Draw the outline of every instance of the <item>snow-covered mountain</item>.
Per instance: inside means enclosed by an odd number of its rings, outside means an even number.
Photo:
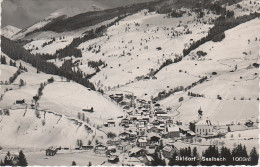
[[[94,5],[87,8],[78,8],[74,7],[62,8],[52,13],[46,18],[34,24],[33,25],[21,30],[20,32],[13,36],[12,40],[13,39],[15,40],[24,38],[29,34],[34,31],[36,31],[48,24],[52,22],[56,21],[60,19],[64,19],[67,18],[72,17],[81,13],[83,13],[93,11],[98,11],[103,10],[103,9],[95,5]]]
[[[214,28],[214,20],[220,17],[220,14],[209,9],[195,10],[189,6],[175,6],[170,13],[144,8],[127,15],[109,10],[96,11],[97,6],[93,6],[95,12],[86,13],[82,10],[74,8],[65,8],[52,13],[49,17],[18,33],[12,38],[26,41],[23,47],[35,56],[43,56],[44,61],[55,64],[57,68],[65,67],[70,72],[77,72],[89,80],[99,92],[91,90],[71,80],[55,75],[47,74],[42,72],[38,73],[36,68],[20,60],[16,64],[22,63],[29,71],[20,74],[12,84],[4,84],[1,93],[0,108],[10,108],[10,116],[0,115],[0,132],[12,137],[11,144],[18,146],[18,141],[14,139],[16,134],[23,142],[25,147],[33,143],[38,147],[42,147],[46,144],[67,146],[74,145],[77,139],[84,139],[84,144],[89,140],[107,142],[106,133],[112,131],[118,134],[123,128],[118,125],[121,117],[127,115],[128,110],[123,103],[117,103],[111,99],[109,95],[133,95],[137,100],[147,102],[152,101],[158,103],[162,109],[168,112],[174,122],[179,121],[185,126],[196,119],[200,107],[203,111],[203,115],[215,123],[224,125],[247,120],[257,120],[259,107],[258,89],[259,81],[259,64],[260,18],[256,17],[240,22],[243,18],[236,20],[239,24],[224,30],[222,39],[217,41],[209,40],[192,49],[185,57],[183,51],[199,41],[208,37],[210,30]],[[229,11],[231,16],[227,20],[242,16],[248,17],[253,16],[255,12],[259,12],[259,1],[244,1],[228,6],[223,4]],[[29,105],[42,84],[45,86],[38,104],[41,118],[37,118],[34,108],[22,108],[14,103],[18,100],[24,99]],[[14,74],[19,67],[6,65],[0,65],[2,75],[1,82],[6,83]],[[88,27],[85,23],[109,14],[112,16]],[[112,128],[100,127],[109,119],[115,120],[116,126]],[[75,25],[80,25],[67,30],[55,31],[59,27],[67,27],[62,25]],[[54,83],[45,84],[50,77],[54,77]],[[89,109],[93,107],[95,112],[86,112],[82,109]],[[86,132],[85,125],[92,129],[93,133]],[[133,112],[137,111],[139,106],[128,109]],[[26,85],[19,87],[21,80],[25,81]],[[8,144],[3,137],[0,143]],[[8,55],[3,54],[9,63]],[[12,126],[11,131],[8,130],[8,126]],[[123,102],[128,105],[128,100]],[[31,139],[26,141],[26,136]],[[51,22],[51,26],[45,26]],[[49,54],[45,57],[41,54]]]
[[[14,35],[20,31],[22,30],[18,28],[10,25],[8,25],[2,28],[1,29],[1,35],[6,36],[4,37],[10,38]]]
[[[87,8],[83,8],[71,7],[58,9],[58,10],[50,14],[47,18],[47,19],[60,17],[61,16],[66,16],[66,18],[71,17],[72,17],[81,13],[87,12],[90,11],[98,11],[103,10],[102,8],[95,5],[90,6],[92,7]]]

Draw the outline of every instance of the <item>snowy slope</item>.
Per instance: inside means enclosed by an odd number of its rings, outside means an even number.
[[[121,109],[110,101],[93,91],[89,91],[84,87],[80,85],[74,83],[68,82],[58,82],[51,84],[46,86],[46,87],[43,91],[43,95],[40,101],[40,108],[53,110],[63,114],[72,116],[77,117],[78,112],[85,113],[86,117],[89,117],[93,123],[102,125],[106,119],[113,118],[123,115]],[[94,113],[83,112],[82,109],[90,109],[92,106],[94,110]]]
[[[75,122],[67,117],[62,115],[56,114],[40,111],[40,118],[37,118],[34,110],[30,109],[18,109],[14,110],[10,110],[10,116],[0,115],[0,130],[1,134],[0,141],[2,146],[14,148],[19,146],[20,147],[27,147],[46,148],[51,146],[55,146],[70,147],[75,148],[77,139],[82,139],[84,143],[87,143],[89,139],[91,142],[93,135],[96,133],[88,133],[84,126],[84,123],[80,124]]]
[[[9,81],[9,78],[13,76],[13,74],[19,69],[17,68],[12,66],[0,64],[0,82],[3,82],[4,83],[5,81]]]
[[[89,140],[94,141],[97,139],[101,142],[106,142],[106,134],[103,132],[96,129],[96,125],[102,125],[109,118],[115,119],[123,114],[122,110],[115,104],[96,92],[90,91],[86,88],[74,82],[69,82],[63,81],[60,77],[43,73],[36,73],[36,69],[30,65],[22,61],[17,61],[18,65],[21,62],[23,66],[27,68],[29,72],[22,72],[17,78],[12,85],[3,85],[9,89],[8,91],[1,91],[2,99],[0,103],[1,112],[0,117],[0,130],[1,136],[0,138],[1,146],[10,147],[28,147],[45,148],[49,146],[57,146],[70,147],[74,148],[76,143],[77,139],[83,140],[83,143],[87,144]],[[36,118],[35,109],[31,109],[32,99],[37,93],[41,83],[46,83],[49,78],[54,77],[54,82],[47,85],[43,90],[43,95],[39,101],[40,118]],[[82,111],[82,109],[90,109],[92,106],[94,109],[94,113],[87,113]],[[16,100],[21,100],[25,100],[26,105],[21,105],[15,104]],[[1,109],[6,109],[8,108],[10,112],[9,116],[3,114]],[[26,84],[25,86],[17,87],[21,78]],[[85,114],[85,120],[77,118],[78,113]],[[91,128],[92,132],[86,130],[85,125]],[[1,70],[5,70],[5,66],[1,64]],[[87,118],[91,121],[86,122]],[[6,139],[10,137],[10,141]]]
[[[98,61],[100,59],[109,65],[90,80],[105,90],[111,88],[115,88],[119,85],[120,86],[130,83],[135,80],[136,77],[148,74],[151,69],[158,69],[159,67],[166,59],[171,58],[173,59],[182,53],[183,48],[190,43],[190,39],[197,40],[207,35],[207,30],[213,25],[209,24],[201,24],[194,21],[196,17],[194,13],[191,17],[186,15],[182,18],[166,18],[165,15],[152,13],[149,13],[145,10],[126,18],[119,22],[119,24],[108,28],[106,36],[102,37],[82,43],[79,47],[82,51],[83,57],[83,64],[90,60]],[[96,46],[102,48],[98,54],[94,52],[95,49],[88,51],[88,46]],[[209,21],[209,18],[213,18],[217,16],[210,14],[205,17],[205,21]],[[188,30],[192,31],[192,34],[182,34]],[[179,36],[172,36],[172,33],[179,33]],[[157,50],[158,46],[162,48],[162,50]],[[187,28],[185,25],[189,23]]]
[[[244,0],[236,4],[229,6],[226,7],[227,10],[234,11],[234,16],[236,17],[245,15],[249,15],[251,13],[258,12],[259,14],[260,10],[260,2],[257,0]]]
[[[18,28],[10,25],[9,25],[7,26],[6,26],[2,28],[1,27],[1,31],[0,34],[6,37],[6,38],[10,38],[14,35],[20,31],[22,30]]]
[[[32,41],[28,43],[23,47],[27,50],[31,50],[31,53],[35,54],[36,53],[42,53],[55,54],[57,50],[65,48],[68,45],[73,41],[73,38],[81,37],[85,35],[84,33],[96,27],[100,27],[100,26],[108,24],[115,20],[117,18],[113,18],[115,19],[108,20],[100,23],[94,26],[86,27],[76,30],[62,33],[58,33],[50,31],[46,31],[34,33],[31,35],[27,36],[22,39]],[[51,40],[51,38],[55,38],[55,40],[54,42],[43,47],[43,43],[52,41]]]
[[[182,70],[185,70],[194,75],[206,75],[209,77],[208,82],[204,82],[188,91],[195,93],[204,94],[206,98],[195,98],[187,97],[187,92],[184,93],[177,96],[171,96],[161,101],[161,104],[165,106],[171,106],[173,107],[178,105],[178,98],[182,96],[185,100],[178,109],[179,114],[178,118],[187,122],[193,120],[197,115],[197,110],[201,107],[204,112],[205,116],[216,122],[228,122],[232,121],[245,120],[252,117],[258,117],[259,104],[258,97],[258,86],[259,88],[258,80],[259,72],[257,68],[253,68],[252,64],[257,62],[259,57],[259,41],[254,39],[259,39],[260,29],[260,19],[254,19],[254,20],[247,22],[225,32],[226,37],[223,41],[215,43],[213,42],[208,42],[196,49],[191,55],[194,55],[199,49],[208,53],[204,60],[192,60],[188,57],[180,63]],[[168,67],[174,71],[175,67],[176,66],[172,65]],[[221,96],[223,100],[217,100],[217,95]],[[216,76],[211,75],[213,71],[217,72]],[[237,65],[237,70],[233,72],[229,72],[233,70]],[[191,64],[198,64],[195,66],[191,66]],[[243,52],[247,53],[246,56]],[[242,97],[245,100],[241,100]]]

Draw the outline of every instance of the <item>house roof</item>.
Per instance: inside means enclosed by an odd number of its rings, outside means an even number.
[[[139,143],[143,142],[147,142],[146,137],[142,137],[138,139],[138,142],[141,142]]]
[[[107,149],[109,150],[116,149],[116,146],[108,146]]]
[[[166,145],[163,149],[163,151],[171,152],[173,148],[171,145]]]
[[[130,151],[129,149],[129,153],[132,153],[130,154],[135,153],[136,153],[144,149],[141,148],[136,147],[132,148]]]
[[[174,126],[172,127],[168,127],[168,132],[179,132],[179,127],[178,126]]]
[[[194,131],[189,130],[187,133],[193,136],[197,135],[193,132]]]
[[[199,121],[194,125],[202,125],[213,126],[213,125],[210,120],[206,119],[203,119]]]
[[[152,133],[148,133],[147,136],[149,138],[153,137],[153,136],[161,138],[160,137],[158,133],[150,132]]]

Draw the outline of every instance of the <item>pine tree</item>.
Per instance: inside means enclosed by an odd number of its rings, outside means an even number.
[[[162,160],[161,157],[160,149],[158,147],[155,151],[155,153],[153,155],[153,161],[151,163],[152,166],[166,166],[166,164],[165,160]]]
[[[28,164],[25,156],[21,150],[19,153],[18,160],[18,164],[16,165],[21,166],[27,166]]]
[[[0,166],[4,166],[4,164],[1,158],[0,165]]]
[[[222,157],[226,158],[226,161],[223,162],[223,165],[232,165],[233,162],[231,153],[230,149],[227,148],[223,146],[222,147],[220,151],[220,157]]]
[[[7,64],[6,61],[6,57],[5,56],[1,56],[1,64]]]
[[[72,163],[72,166],[76,166],[76,164],[74,160]]]
[[[175,152],[174,152],[172,157],[170,159],[168,165],[171,166],[178,165],[178,162],[180,161],[176,161],[176,156],[177,156],[179,155]]]
[[[4,164],[6,166],[13,166],[14,165],[12,159],[11,160],[11,155],[9,151],[8,152],[6,156],[5,155]]]
[[[203,152],[203,157],[210,158],[214,157],[216,158],[220,157],[219,156],[218,148],[215,146],[209,146],[209,148],[205,150],[204,154]],[[201,164],[204,165],[219,165],[215,163],[217,162],[206,161],[202,161]]]
[[[195,165],[199,165],[199,155],[197,149],[197,147],[194,147],[192,151],[192,156],[195,157],[196,157],[196,159],[193,163],[192,165],[195,166]]]
[[[257,165],[258,163],[259,158],[259,154],[257,152],[255,147],[253,147],[250,153],[251,163],[250,165]]]

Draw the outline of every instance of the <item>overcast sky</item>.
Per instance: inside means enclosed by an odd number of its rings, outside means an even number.
[[[36,22],[45,18],[51,13],[57,10],[62,8],[69,7],[88,8],[93,5],[96,5],[105,9],[106,8],[111,8],[124,5],[131,3],[145,1],[150,1],[152,0],[0,0],[1,1],[2,1],[1,6],[2,10],[1,17],[2,18],[1,22],[1,26],[3,27],[7,25],[11,25],[20,28],[24,28],[29,26]]]

